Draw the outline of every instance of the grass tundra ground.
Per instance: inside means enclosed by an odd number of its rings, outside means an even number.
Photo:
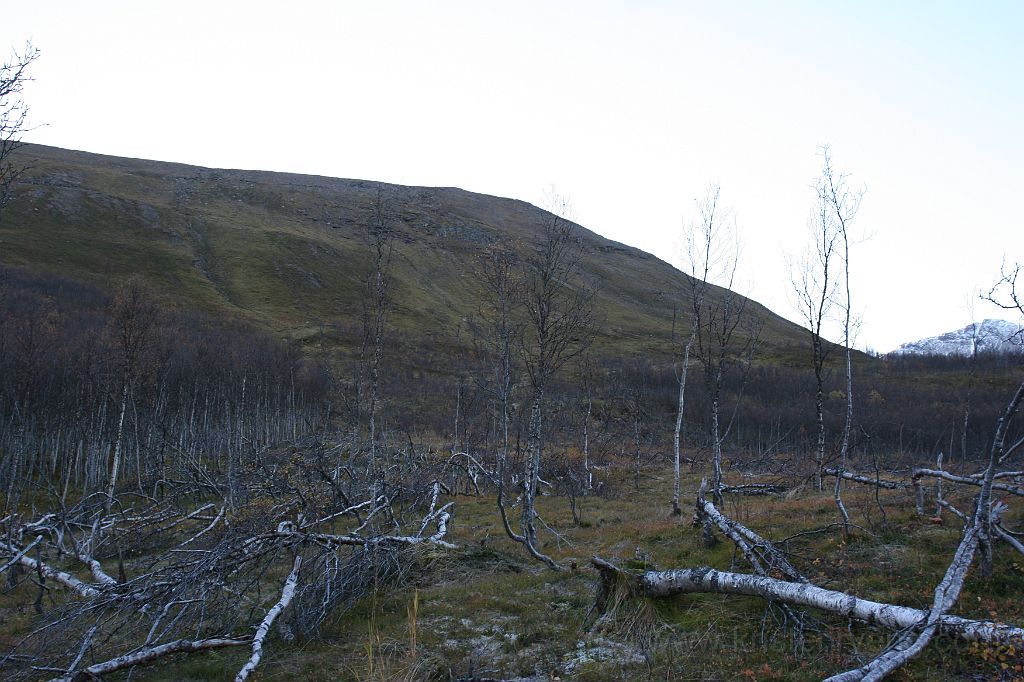
[[[647,470],[637,491],[630,468],[612,466],[599,472],[603,491],[578,499],[582,521],[574,526],[567,497],[543,495],[538,504],[546,525],[543,550],[568,569],[557,573],[528,558],[520,546],[505,538],[491,495],[446,497],[456,505],[449,540],[458,544],[456,551],[432,547],[419,550],[402,586],[375,592],[325,624],[319,637],[286,641],[272,634],[257,678],[263,680],[516,679],[818,680],[872,658],[890,640],[891,632],[815,611],[812,627],[799,632],[761,598],[720,595],[693,595],[627,604],[596,623],[592,613],[597,577],[588,560],[596,554],[630,570],[704,566],[748,572],[750,568],[727,539],[708,549],[689,513],[671,516],[671,469]],[[926,609],[961,536],[962,523],[948,512],[939,517],[916,515],[912,491],[881,491],[851,483],[845,487],[845,499],[856,526],[850,538],[842,538],[830,489],[821,494],[808,485],[788,481],[785,495],[755,497],[727,496],[722,511],[784,547],[800,571],[816,584],[871,599]],[[898,679],[1008,680],[1023,679],[1024,653],[1017,647],[970,644],[940,637],[916,660],[896,674]],[[974,569],[953,614],[1018,624],[1024,621],[1024,557],[1002,543],[995,548],[995,572],[987,579]],[[247,647],[174,657],[133,672],[135,680],[207,680],[232,678],[249,654]],[[36,587],[25,580],[0,596],[0,642],[5,649],[31,630]],[[280,575],[267,575],[266,604],[275,600],[288,567],[281,565]],[[969,510],[973,491],[953,491],[946,485],[947,499],[960,509]],[[1014,530],[1024,523],[1021,505],[1011,499],[1004,525]],[[702,471],[688,472],[683,486],[693,500]],[[727,482],[741,483],[740,473],[732,472]],[[257,622],[266,605],[254,609]],[[768,480],[752,475],[741,482]]]

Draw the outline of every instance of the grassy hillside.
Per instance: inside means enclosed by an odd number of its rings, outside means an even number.
[[[462,320],[477,310],[480,289],[472,274],[475,261],[484,248],[500,242],[525,255],[549,214],[525,202],[477,194],[453,188],[408,187],[363,181],[267,172],[208,169],[177,164],[119,158],[27,144],[20,153],[32,168],[0,226],[0,264],[18,265],[110,286],[120,279],[137,272],[157,290],[186,306],[240,315],[272,331],[300,338],[312,335],[325,322],[357,327],[363,276],[368,266],[368,252],[361,236],[375,198],[380,191],[398,234],[394,264],[396,309],[389,322],[397,333],[415,332],[427,347],[450,345]],[[598,291],[597,305],[605,324],[596,346],[617,355],[667,353],[674,305],[685,309],[683,274],[656,257],[585,231],[584,280]],[[776,354],[803,341],[800,329],[755,303],[750,304],[764,320],[764,343]]]
[[[526,257],[549,215],[527,203],[446,189],[247,171],[222,171],[33,147],[23,151],[34,167],[0,226],[0,426],[0,492],[9,511],[0,526],[0,561],[7,570],[0,605],[0,677],[31,680],[92,666],[128,651],[218,641],[217,648],[158,660],[128,675],[143,680],[230,679],[245,663],[262,619],[279,611],[257,679],[366,680],[816,680],[862,663],[886,647],[894,632],[821,610],[799,618],[758,598],[698,592],[661,600],[626,588],[643,570],[704,567],[793,577],[862,597],[927,609],[964,532],[961,522],[937,497],[961,511],[974,506],[975,488],[926,480],[919,514],[909,468],[948,443],[945,471],[970,474],[1021,375],[1019,357],[858,359],[850,467],[892,481],[889,490],[849,483],[842,494],[854,525],[842,535],[831,488],[810,485],[814,394],[802,330],[752,303],[764,325],[758,359],[740,381],[730,375],[719,405],[728,422],[723,465],[726,485],[766,484],[784,492],[770,496],[727,495],[718,510],[775,542],[796,568],[741,553],[748,541],[706,543],[696,493],[709,472],[709,391],[698,375],[687,390],[680,516],[671,513],[674,473],[669,456],[679,388],[667,359],[674,307],[686,309],[684,275],[649,255],[584,231],[583,280],[597,291],[600,366],[585,384],[569,369],[547,386],[544,457],[529,444],[531,405],[522,389],[512,392],[507,469],[492,393],[472,380],[459,348],[482,293],[474,271],[480,253],[498,243]],[[358,383],[279,338],[328,343],[345,352],[358,337],[369,251],[362,237],[380,193],[397,231],[393,312],[372,437]],[[1019,679],[1024,666],[1020,645],[964,643],[942,635],[900,674],[902,679]],[[1022,561],[1007,544],[995,547],[992,575],[973,571],[952,614],[1018,623],[1024,615]],[[566,570],[546,571],[507,536],[497,509],[498,479],[514,523],[524,506],[535,452],[544,473],[537,504],[542,521],[538,548]],[[846,407],[844,375],[834,370],[825,380],[825,415],[830,454],[836,454]],[[181,316],[148,299],[103,294],[138,273],[159,297],[186,310]],[[125,329],[139,330],[152,321],[141,362],[129,366]],[[589,565],[595,554],[635,573],[606,582]],[[1014,496],[1002,520],[1015,535],[1024,519]],[[1019,493],[1020,476],[1005,475],[998,493]],[[1019,419],[1009,426],[1007,443],[1021,438]]]
[[[385,355],[385,393],[399,400],[410,426],[438,428],[456,408],[437,399],[457,395],[452,377],[464,374],[470,336],[465,321],[478,311],[482,292],[475,270],[480,254],[495,244],[527,256],[550,214],[527,203],[448,188],[417,188],[362,181],[266,172],[211,169],[26,145],[20,153],[31,168],[0,223],[0,266],[13,266],[30,275],[57,274],[111,291],[127,276],[139,273],[159,296],[183,309],[197,308],[215,318],[238,317],[271,334],[346,353],[359,344],[364,280],[371,263],[364,233],[379,191],[396,230],[393,295],[396,305],[387,320],[390,334]],[[622,396],[625,384],[645,385],[652,433],[666,438],[674,421],[677,387],[668,363],[674,309],[688,310],[686,276],[662,260],[581,229],[584,242],[583,280],[596,290],[597,313],[604,323],[594,346],[607,396]],[[857,354],[856,411],[868,449],[886,446],[928,453],[954,429],[960,435],[967,404],[972,418],[964,452],[981,452],[1017,375],[1005,364],[983,363],[985,368],[954,362],[934,366],[910,360],[883,361]],[[802,434],[813,428],[813,396],[805,331],[752,302],[749,308],[764,324],[755,362],[760,367],[743,388],[733,381],[727,403],[746,401],[731,432],[738,447],[768,441],[802,448]],[[828,376],[826,391],[838,395],[825,406],[830,432],[838,432],[844,417],[840,367]],[[688,427],[702,437],[706,412],[698,379],[688,401]],[[685,311],[676,332],[687,334]]]

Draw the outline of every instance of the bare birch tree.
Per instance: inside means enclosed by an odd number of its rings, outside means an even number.
[[[685,233],[684,248],[690,272],[687,276],[691,300],[692,349],[701,366],[711,408],[710,419],[710,438],[712,450],[712,495],[716,504],[721,503],[722,471],[722,444],[727,429],[722,429],[721,398],[727,372],[750,353],[755,336],[750,330],[740,329],[746,315],[746,299],[734,291],[740,248],[737,226],[732,211],[721,206],[719,187],[710,186],[703,200],[698,201],[699,220],[690,224]],[[680,389],[685,389],[681,376]]]
[[[1024,319],[1024,291],[1021,291],[1022,265],[1018,263],[1009,264],[1005,263],[1001,266],[1000,275],[996,282],[982,298],[1005,310],[1011,311]],[[1019,343],[1024,345],[1024,327],[1017,332],[1014,338]]]
[[[40,55],[39,51],[28,42],[21,52],[14,51],[11,57],[0,66],[0,218],[2,218],[3,210],[9,201],[12,187],[25,170],[24,166],[13,161],[10,156],[22,145],[21,134],[27,129],[29,108],[20,97],[26,82],[31,80],[28,74],[28,68]]]
[[[580,369],[585,401],[585,408],[582,421],[582,437],[581,448],[583,472],[583,489],[584,495],[593,488],[593,476],[590,463],[590,426],[593,410],[594,369],[591,357],[587,352],[580,363]]]
[[[485,378],[481,383],[495,400],[501,441],[496,457],[495,480],[497,491],[497,506],[506,534],[513,540],[524,542],[525,538],[513,530],[508,518],[505,502],[510,435],[510,412],[517,374],[515,358],[516,346],[520,343],[523,324],[518,318],[517,309],[522,299],[522,281],[517,269],[517,260],[510,251],[496,248],[488,251],[478,263],[477,275],[484,286],[485,295],[477,319],[471,321],[471,330],[475,336],[478,352],[486,362]]]
[[[370,250],[371,265],[366,277],[363,305],[363,341],[360,354],[361,365],[360,372],[365,374],[358,383],[357,392],[361,392],[365,380],[367,395],[357,398],[357,409],[365,402],[368,438],[368,470],[372,472],[376,467],[378,441],[377,424],[379,401],[379,376],[382,357],[387,316],[391,305],[392,263],[394,248],[394,237],[387,205],[384,199],[382,190],[378,189],[372,205],[365,233],[366,242]]]
[[[851,682],[883,679],[922,652],[934,636],[940,633],[970,641],[1016,643],[1024,636],[1020,627],[948,615],[958,600],[976,552],[980,549],[982,574],[989,575],[991,568],[991,544],[996,536],[1023,553],[1024,549],[998,522],[1007,505],[991,495],[997,478],[1018,476],[1020,472],[997,472],[997,467],[1017,445],[1006,446],[1009,425],[1024,403],[1024,383],[1020,384],[997,422],[985,469],[969,477],[945,475],[948,479],[979,486],[972,514],[968,515],[945,505],[965,522],[962,538],[944,574],[934,590],[931,609],[926,610],[857,598],[849,593],[820,588],[800,573],[771,541],[726,516],[703,498],[703,484],[697,510],[726,533],[752,564],[756,575],[725,572],[706,567],[628,573],[595,556],[591,561],[601,576],[595,610],[603,619],[631,597],[662,598],[685,593],[703,592],[759,596],[789,606],[808,606],[898,631],[886,648],[868,662],[828,678],[829,682]],[[1011,279],[1009,307],[1018,306]],[[783,581],[771,575],[774,571],[784,576]],[[866,477],[862,482],[879,485]],[[899,485],[889,481],[887,488]]]
[[[832,347],[823,336],[824,328],[830,318],[831,311],[836,302],[838,279],[836,272],[840,237],[832,209],[819,180],[815,185],[816,204],[808,221],[811,242],[797,261],[791,263],[791,283],[800,316],[807,328],[811,342],[812,366],[815,378],[815,417],[817,430],[815,448],[815,484],[818,490],[822,490],[822,470],[825,464],[826,436],[824,417],[824,364]]]
[[[842,270],[839,291],[839,305],[842,312],[842,338],[845,351],[846,409],[839,454],[839,469],[844,471],[848,463],[850,440],[853,422],[852,334],[852,303],[850,283],[850,262],[851,224],[857,214],[864,191],[850,189],[847,175],[833,169],[829,148],[822,147],[822,168],[816,187],[822,209],[822,219],[831,222],[830,228],[840,249]],[[842,519],[844,534],[848,536],[850,523],[849,515],[842,500],[841,492],[843,476],[836,476],[834,499]]]
[[[545,443],[544,423],[546,392],[551,380],[565,363],[582,353],[589,346],[594,322],[593,292],[579,280],[583,247],[575,225],[559,214],[567,209],[567,204],[563,201],[553,206],[553,211],[543,225],[536,250],[527,261],[527,273],[524,279],[524,306],[527,322],[521,349],[531,388],[530,418],[528,436],[528,453],[524,472],[521,523],[526,548],[532,555],[552,568],[559,567],[552,559],[539,551],[536,526],[537,514],[535,503]]]
[[[247,680],[265,656],[275,622],[284,639],[317,634],[325,620],[350,608],[369,593],[404,583],[408,569],[423,559],[417,548],[454,549],[447,537],[453,503],[439,504],[440,484],[430,481],[437,471],[420,469],[385,493],[351,505],[332,492],[335,483],[327,476],[298,474],[321,471],[316,452],[293,453],[285,447],[270,455],[270,466],[244,473],[240,482],[253,504],[230,515],[225,504],[193,502],[204,488],[183,480],[171,482],[175,492],[162,501],[140,495],[119,511],[104,513],[102,496],[88,496],[76,505],[24,518],[10,514],[1,524],[0,573],[17,566],[33,571],[48,590],[59,589],[67,594],[42,610],[31,633],[6,643],[0,664],[3,680],[36,679],[45,671],[62,680],[86,680],[153,662],[170,655],[198,653],[228,646],[251,646],[251,655],[235,679]],[[118,578],[111,577],[101,560],[111,558],[111,543],[133,543],[148,555],[120,567]],[[267,574],[283,570],[292,567],[279,591],[266,592]],[[360,490],[374,495],[375,483],[355,472]],[[389,519],[383,532],[368,527],[375,517]],[[75,576],[85,568],[92,579]]]
[[[141,373],[144,356],[149,346],[153,329],[156,322],[156,309],[137,280],[130,280],[119,292],[114,302],[111,323],[111,331],[117,343],[121,390],[119,403],[119,412],[106,492],[104,513],[108,513],[115,498],[115,490],[121,465],[124,424],[132,393]]]

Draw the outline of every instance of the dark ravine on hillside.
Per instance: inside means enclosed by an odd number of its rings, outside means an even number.
[[[179,303],[215,312],[234,312],[276,333],[307,339],[326,323],[350,329],[357,325],[367,253],[361,234],[379,190],[398,234],[395,258],[395,310],[390,325],[399,332],[415,332],[421,354],[432,355],[453,342],[465,320],[478,309],[480,288],[472,273],[481,252],[496,244],[525,255],[549,213],[526,202],[477,194],[454,188],[405,187],[374,182],[270,172],[208,169],[172,163],[127,159],[28,144],[19,152],[31,168],[0,228],[0,262],[97,282],[102,286],[138,271],[157,291],[175,296]],[[687,309],[684,275],[662,260],[584,229],[583,282],[597,291],[597,306],[604,322],[596,345],[620,356],[635,354],[664,358],[668,357],[674,308]],[[763,320],[762,342],[778,353],[804,344],[803,330],[752,301],[749,310]],[[679,333],[685,333],[685,316],[680,316]]]

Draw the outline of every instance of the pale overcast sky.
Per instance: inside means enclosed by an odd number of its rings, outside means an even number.
[[[996,278],[1001,260],[1024,261],[1024,228],[1018,203],[1024,195],[1024,3],[1016,2],[366,2],[64,2],[36,0],[3,14],[0,49],[19,47],[29,38],[42,51],[25,94],[35,123],[47,124],[24,136],[27,141],[109,154],[221,167],[288,171],[420,185],[453,186],[542,204],[551,185],[571,199],[581,225],[679,264],[679,227],[695,215],[694,199],[716,182],[743,230],[742,290],[782,315],[793,317],[785,254],[803,247],[820,144],[830,144],[836,166],[867,190],[856,226],[871,237],[853,248],[853,306],[864,317],[858,345],[881,350],[1000,314],[973,299]]]

